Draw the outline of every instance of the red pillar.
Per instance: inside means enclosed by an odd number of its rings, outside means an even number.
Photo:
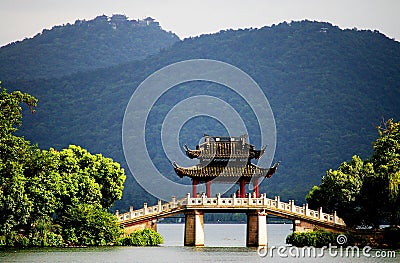
[[[197,179],[193,178],[192,181],[192,187],[193,197],[197,197]]]
[[[206,195],[209,199],[211,196],[211,181],[207,181],[206,186]]]
[[[258,198],[259,196],[259,189],[258,182],[258,178],[256,179],[254,179],[254,187],[255,197]]]
[[[244,198],[245,196],[245,182],[244,178],[241,178],[240,181],[240,194],[241,196],[239,197]]]

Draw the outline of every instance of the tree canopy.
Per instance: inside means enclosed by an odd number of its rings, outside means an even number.
[[[108,213],[106,209],[113,205],[115,201],[121,198],[125,176],[124,171],[117,162],[100,154],[92,155],[86,150],[78,146],[71,145],[66,149],[59,151],[53,149],[47,150],[41,150],[22,137],[14,134],[17,130],[22,118],[20,104],[26,103],[32,112],[37,104],[37,99],[28,94],[16,91],[10,93],[1,88],[0,99],[1,110],[0,115],[1,134],[0,146],[0,236],[5,236],[8,245],[14,245],[16,238],[21,241],[20,235],[28,239],[31,245],[43,245],[53,242],[58,243],[64,239],[70,244],[103,245],[115,242],[120,232],[116,217]],[[85,231],[78,228],[78,224],[85,224]],[[92,222],[93,217],[96,223],[88,224],[84,220]]]
[[[5,89],[1,89],[0,98],[0,130],[1,134],[0,139],[0,233],[10,232],[15,226],[26,224],[33,208],[32,200],[29,200],[29,196],[26,190],[27,182],[24,175],[25,168],[30,159],[33,148],[29,142],[20,137],[14,135],[19,125],[21,125],[22,111],[20,104],[25,103],[33,110],[37,103],[37,99],[28,94],[17,91],[8,94]]]
[[[400,194],[399,190],[400,180],[400,122],[394,122],[392,118],[378,127],[379,137],[375,142],[373,147],[374,151],[371,158],[371,163],[373,164],[375,175],[371,183],[370,190],[382,195],[376,196],[376,207],[381,207],[392,225],[400,225]]]
[[[348,225],[356,226],[359,225],[378,227],[379,224],[386,223],[396,226],[400,225],[400,197],[399,193],[400,175],[400,122],[394,122],[392,118],[381,124],[378,128],[379,137],[374,143],[372,156],[368,159],[364,160],[354,155],[351,162],[344,162],[335,170],[330,169],[323,178],[320,186],[314,186],[308,194],[306,198],[312,208],[323,207],[332,212],[336,210],[338,215],[342,217]]]

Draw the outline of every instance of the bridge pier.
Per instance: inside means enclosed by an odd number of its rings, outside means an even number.
[[[184,244],[186,246],[204,246],[204,213],[197,210],[195,210],[185,213],[185,223]]]
[[[254,212],[248,212],[247,215],[247,225],[246,242],[246,246],[249,247],[267,246],[267,214],[262,212],[256,211]]]

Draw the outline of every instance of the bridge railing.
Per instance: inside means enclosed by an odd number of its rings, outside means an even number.
[[[187,198],[185,198],[178,200],[177,201],[175,197],[173,197],[171,202],[166,203],[162,204],[160,200],[159,200],[157,205],[151,206],[149,208],[145,202],[143,208],[137,210],[133,210],[133,207],[130,207],[130,211],[125,213],[119,214],[118,210],[116,211],[116,215],[118,219],[120,222],[133,219],[144,216],[157,214],[180,207],[186,204]]]
[[[265,193],[258,198],[250,196],[245,198],[238,198],[234,195],[229,198],[222,198],[219,193],[216,197],[208,198],[203,195],[202,197],[190,197],[190,195],[187,196],[187,201],[188,205],[203,206],[215,206],[220,208],[233,206],[236,207],[244,207],[261,206],[266,208],[275,209],[282,211],[286,211],[292,213],[316,219],[321,221],[325,221],[341,225],[345,225],[344,221],[341,218],[337,217],[336,212],[332,214],[324,213],[321,208],[317,211],[308,208],[308,203],[302,206],[298,206],[294,204],[294,200],[289,200],[288,203],[280,201],[280,197],[278,196],[273,199],[267,198]]]
[[[254,197],[250,195],[245,198],[239,198],[234,195],[228,198],[223,197],[219,194],[214,197],[207,198],[204,194],[200,197],[191,197],[189,193],[185,198],[178,200],[174,197],[173,197],[171,202],[162,204],[159,200],[157,205],[148,207],[146,202],[143,208],[134,211],[132,206],[129,212],[121,214],[119,214],[117,210],[116,216],[120,222],[133,219],[144,216],[151,215],[155,215],[181,207],[188,206],[202,208],[242,208],[261,207],[261,209],[267,209],[276,210],[280,212],[286,212],[289,214],[302,216],[313,219],[341,225],[345,225],[344,221],[336,215],[336,211],[332,214],[324,213],[321,208],[318,210],[313,210],[308,208],[308,204],[301,206],[294,205],[294,200],[289,200],[288,203],[280,201],[280,197],[278,196],[273,199],[267,198],[265,193],[258,197]]]

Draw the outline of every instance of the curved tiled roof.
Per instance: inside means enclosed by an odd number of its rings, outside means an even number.
[[[218,165],[210,165],[202,167],[203,166],[198,165],[190,167],[181,167],[175,163],[173,163],[174,169],[178,176],[182,177],[187,176],[193,178],[205,178],[228,177],[232,178],[247,177],[253,177],[251,176],[260,177],[265,177],[270,178],[275,172],[279,164],[280,163],[276,163],[272,168],[263,168],[253,164],[247,164],[242,166]]]
[[[212,159],[228,159],[237,158],[244,159],[242,158],[251,159],[259,159],[265,151],[266,146],[260,150],[255,150],[253,145],[247,143],[243,144],[239,142],[227,142],[215,142],[199,145],[196,150],[189,149],[185,144],[184,146],[185,152],[187,156],[191,159],[197,158]]]

